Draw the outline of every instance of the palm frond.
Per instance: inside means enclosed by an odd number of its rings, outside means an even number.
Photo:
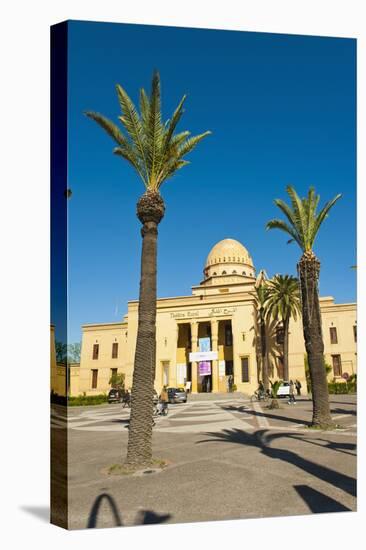
[[[134,149],[127,149],[123,147],[116,147],[113,151],[114,154],[123,158],[128,161],[137,172],[141,178],[146,188],[148,184],[145,178],[144,170],[141,166],[140,160],[135,154]]]
[[[90,118],[97,122],[106,132],[117,144],[125,147],[130,145],[128,139],[124,136],[120,130],[117,125],[104,116],[96,112],[86,111],[84,114],[89,118]]]
[[[290,225],[293,229],[293,230],[298,236],[298,240],[302,242],[301,226],[295,213],[291,209],[283,200],[279,199],[274,199],[274,203],[283,213],[286,217]]]
[[[147,176],[147,161],[144,143],[144,134],[140,118],[132,101],[125,90],[118,84],[116,87],[119,101],[123,115],[118,117],[125,128],[131,140],[134,144],[140,156],[144,170],[145,176]],[[147,180],[147,177],[144,179]]]
[[[279,229],[290,235],[292,237],[288,242],[296,241],[299,244],[300,248],[303,248],[303,244],[300,238],[295,229],[282,220],[278,219],[274,219],[269,221],[266,225],[266,229],[268,230],[273,229]]]
[[[329,201],[326,204],[320,212],[316,218],[313,229],[311,237],[312,241],[312,246],[314,242],[320,227],[323,222],[328,215],[328,214],[330,210],[333,206],[339,199],[341,196],[341,194],[337,194],[334,198]]]
[[[286,190],[290,198],[292,206],[292,212],[293,216],[296,221],[296,228],[299,235],[300,239],[303,243],[303,244],[306,249],[306,215],[304,210],[304,206],[302,201],[292,186],[287,186]]]
[[[207,136],[211,134],[211,131],[207,131],[203,133],[193,137],[188,138],[179,148],[178,150],[178,154],[179,158],[183,158],[183,157],[194,149],[199,142]]]
[[[162,148],[164,133],[164,127],[161,121],[161,105],[160,82],[160,78],[159,73],[155,71],[153,75],[150,100],[150,110],[146,136],[147,138],[148,159],[149,165],[149,188],[156,190],[159,188],[159,183],[157,180],[157,176],[161,162]]]
[[[146,92],[144,88],[141,88],[140,91],[140,103],[139,101],[140,107],[141,120],[143,127],[144,133],[146,133],[146,129],[147,127],[150,114],[150,104],[149,99]]]

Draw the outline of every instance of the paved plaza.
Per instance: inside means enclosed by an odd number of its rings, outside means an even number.
[[[127,450],[129,410],[118,404],[89,407],[68,408],[69,506],[70,528],[99,527],[156,523],[170,523],[294,515],[318,512],[356,511],[356,397],[352,395],[331,395],[332,416],[342,428],[325,432],[306,428],[311,419],[312,403],[306,398],[300,398],[296,405],[289,405],[282,399],[280,410],[269,410],[262,404],[250,402],[244,395],[234,394],[222,396],[194,396],[185,404],[170,405],[168,417],[157,417],[153,437],[154,456],[168,461],[168,467],[157,473],[153,471],[133,476],[110,476],[105,473],[106,468],[121,461]],[[66,424],[58,407],[53,409],[52,424],[56,432]]]

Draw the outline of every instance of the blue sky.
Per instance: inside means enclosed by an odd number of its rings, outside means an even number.
[[[127,310],[127,301],[138,297],[141,242],[140,225],[135,214],[135,204],[144,189],[136,174],[121,158],[112,155],[113,142],[95,123],[83,115],[84,110],[96,110],[116,121],[120,111],[115,91],[115,84],[119,82],[136,102],[140,86],[149,89],[153,70],[158,69],[161,75],[164,118],[168,118],[185,92],[189,95],[179,129],[198,133],[207,130],[213,131],[188,158],[192,163],[161,188],[166,204],[166,215],[159,227],[158,263],[158,296],[190,295],[190,286],[200,282],[205,260],[212,246],[219,240],[229,237],[241,241],[251,254],[257,270],[264,268],[270,276],[276,273],[296,274],[296,263],[301,253],[296,245],[286,245],[286,235],[278,231],[265,232],[265,223],[280,213],[273,203],[274,198],[287,199],[285,185],[292,184],[302,197],[313,184],[323,203],[339,192],[343,195],[324,224],[314,247],[321,262],[320,294],[334,296],[338,303],[356,300],[356,273],[350,266],[356,264],[356,205],[355,116],[356,40],[348,39],[100,23],[72,22],[69,27],[69,185],[74,191],[69,203],[69,341],[80,341],[82,324],[118,321]]]

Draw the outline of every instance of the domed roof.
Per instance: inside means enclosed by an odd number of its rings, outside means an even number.
[[[226,263],[235,264],[243,264],[253,266],[253,261],[246,248],[238,241],[233,239],[227,238],[217,243],[211,250],[206,260],[205,269],[213,265]]]

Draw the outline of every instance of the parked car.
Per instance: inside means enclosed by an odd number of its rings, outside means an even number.
[[[167,390],[169,403],[186,403],[187,401],[187,394],[184,388],[168,388]]]
[[[122,395],[121,390],[120,390],[116,388],[112,388],[109,392],[108,397],[108,403],[120,403],[122,400]]]
[[[290,393],[290,384],[288,381],[284,381],[279,388],[277,393],[277,397],[289,397]]]

